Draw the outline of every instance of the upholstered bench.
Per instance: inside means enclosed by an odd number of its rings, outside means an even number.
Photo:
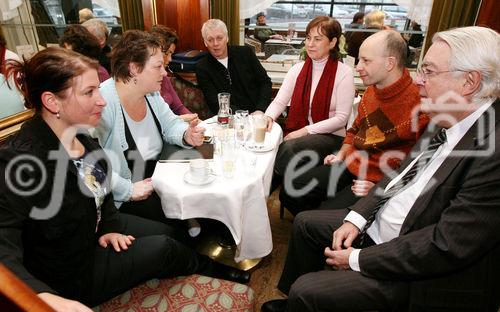
[[[187,108],[193,113],[197,113],[199,117],[203,120],[213,116],[213,114],[209,109],[202,91],[197,84],[196,77],[195,73],[176,73],[174,76],[170,77],[173,87],[180,99],[183,104]]]
[[[99,312],[116,312],[121,311],[125,312],[158,311],[253,311],[254,301],[253,290],[247,286],[240,284],[224,280],[194,274],[190,276],[159,280],[153,279],[130,290],[114,298],[95,308],[94,311]]]

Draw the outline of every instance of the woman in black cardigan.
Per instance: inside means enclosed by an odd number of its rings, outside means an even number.
[[[72,51],[58,48],[49,48],[40,52],[24,63],[12,62],[7,75],[15,77],[18,89],[24,93],[27,107],[36,109],[35,117],[25,123],[19,132],[0,149],[0,174],[6,178],[0,181],[0,260],[55,310],[91,311],[82,304],[93,306],[113,297],[152,277],[168,277],[199,272],[242,282],[247,281],[249,276],[238,271],[228,271],[168,236],[170,230],[166,225],[134,216],[118,214],[110,190],[110,169],[103,151],[84,131],[98,123],[105,103],[98,90],[97,62]]]

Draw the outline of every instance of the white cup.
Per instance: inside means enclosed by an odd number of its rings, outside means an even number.
[[[190,161],[189,171],[191,176],[192,181],[196,183],[201,183],[207,180],[210,174],[210,170],[209,165],[207,161],[203,159],[195,159]]]

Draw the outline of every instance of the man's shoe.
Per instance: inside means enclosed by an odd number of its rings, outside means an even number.
[[[264,303],[261,308],[261,312],[282,312],[286,311],[288,299],[276,299],[275,300],[271,300]]]
[[[216,267],[214,277],[223,279],[231,281],[238,283],[245,284],[249,282],[251,274],[248,272],[233,268],[225,265],[217,264]]]

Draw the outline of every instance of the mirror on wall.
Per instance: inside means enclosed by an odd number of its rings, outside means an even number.
[[[122,32],[120,13],[118,0],[11,0],[7,1],[0,1],[0,46],[7,48],[4,59],[15,59],[19,60],[26,59],[41,50],[52,45],[57,45],[60,37],[68,25],[80,23],[87,19],[98,18],[105,22],[109,32],[108,41],[116,41]],[[34,113],[24,108],[24,101],[20,94],[12,86],[12,82],[6,83],[4,74],[0,73],[0,131],[4,131],[27,118]]]

